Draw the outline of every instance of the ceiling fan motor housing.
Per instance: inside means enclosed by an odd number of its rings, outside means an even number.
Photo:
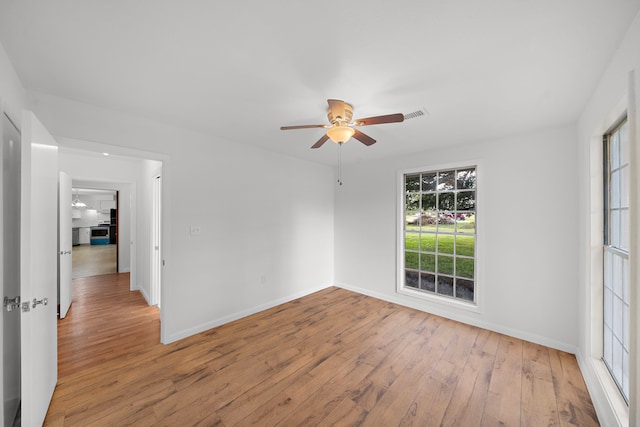
[[[332,102],[329,107],[327,115],[329,122],[335,125],[346,125],[352,122],[353,114],[353,109],[352,105],[345,102]]]

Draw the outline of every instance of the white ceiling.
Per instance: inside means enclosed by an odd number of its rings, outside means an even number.
[[[401,123],[360,128],[379,142],[369,148],[352,139],[343,149],[344,161],[349,162],[418,151],[448,144],[470,142],[575,122],[611,56],[640,7],[640,0],[469,0],[449,1],[421,0],[277,1],[241,0],[192,1],[144,0],[1,0],[0,5],[0,40],[26,88],[148,117],[216,135],[235,142],[251,144],[303,158],[334,165],[338,149],[329,142],[316,151],[308,148],[322,135],[323,129],[279,131],[281,125],[326,123],[326,98],[343,99],[353,104],[355,118],[427,109],[428,115]]]

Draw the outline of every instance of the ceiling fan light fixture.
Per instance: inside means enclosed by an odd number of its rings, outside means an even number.
[[[335,143],[344,143],[348,141],[355,133],[355,129],[351,127],[344,125],[337,125],[332,127],[327,130],[327,136]]]

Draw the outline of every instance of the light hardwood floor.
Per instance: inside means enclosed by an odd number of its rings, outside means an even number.
[[[74,301],[67,318],[59,322],[59,382],[44,425],[53,426],[157,426],[309,425],[434,426],[536,426],[559,425],[594,426],[598,421],[573,355],[336,288],[330,288],[165,346],[159,343],[158,309],[148,306],[138,292],[129,292],[128,274],[112,274],[74,280]]]
[[[117,272],[116,256],[117,250],[115,244],[103,245],[96,245],[85,244],[72,247],[72,277],[74,278],[113,273]]]

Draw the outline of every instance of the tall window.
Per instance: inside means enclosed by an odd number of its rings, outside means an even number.
[[[626,119],[604,137],[604,207],[604,264],[603,351],[603,360],[624,397],[628,403],[629,385],[629,329],[630,325],[629,306],[629,156],[627,124]]]
[[[403,174],[404,204],[402,216],[403,226],[403,238],[401,264],[400,289],[417,294],[436,295],[470,303],[476,303],[476,194],[477,190],[475,166],[452,169]]]

